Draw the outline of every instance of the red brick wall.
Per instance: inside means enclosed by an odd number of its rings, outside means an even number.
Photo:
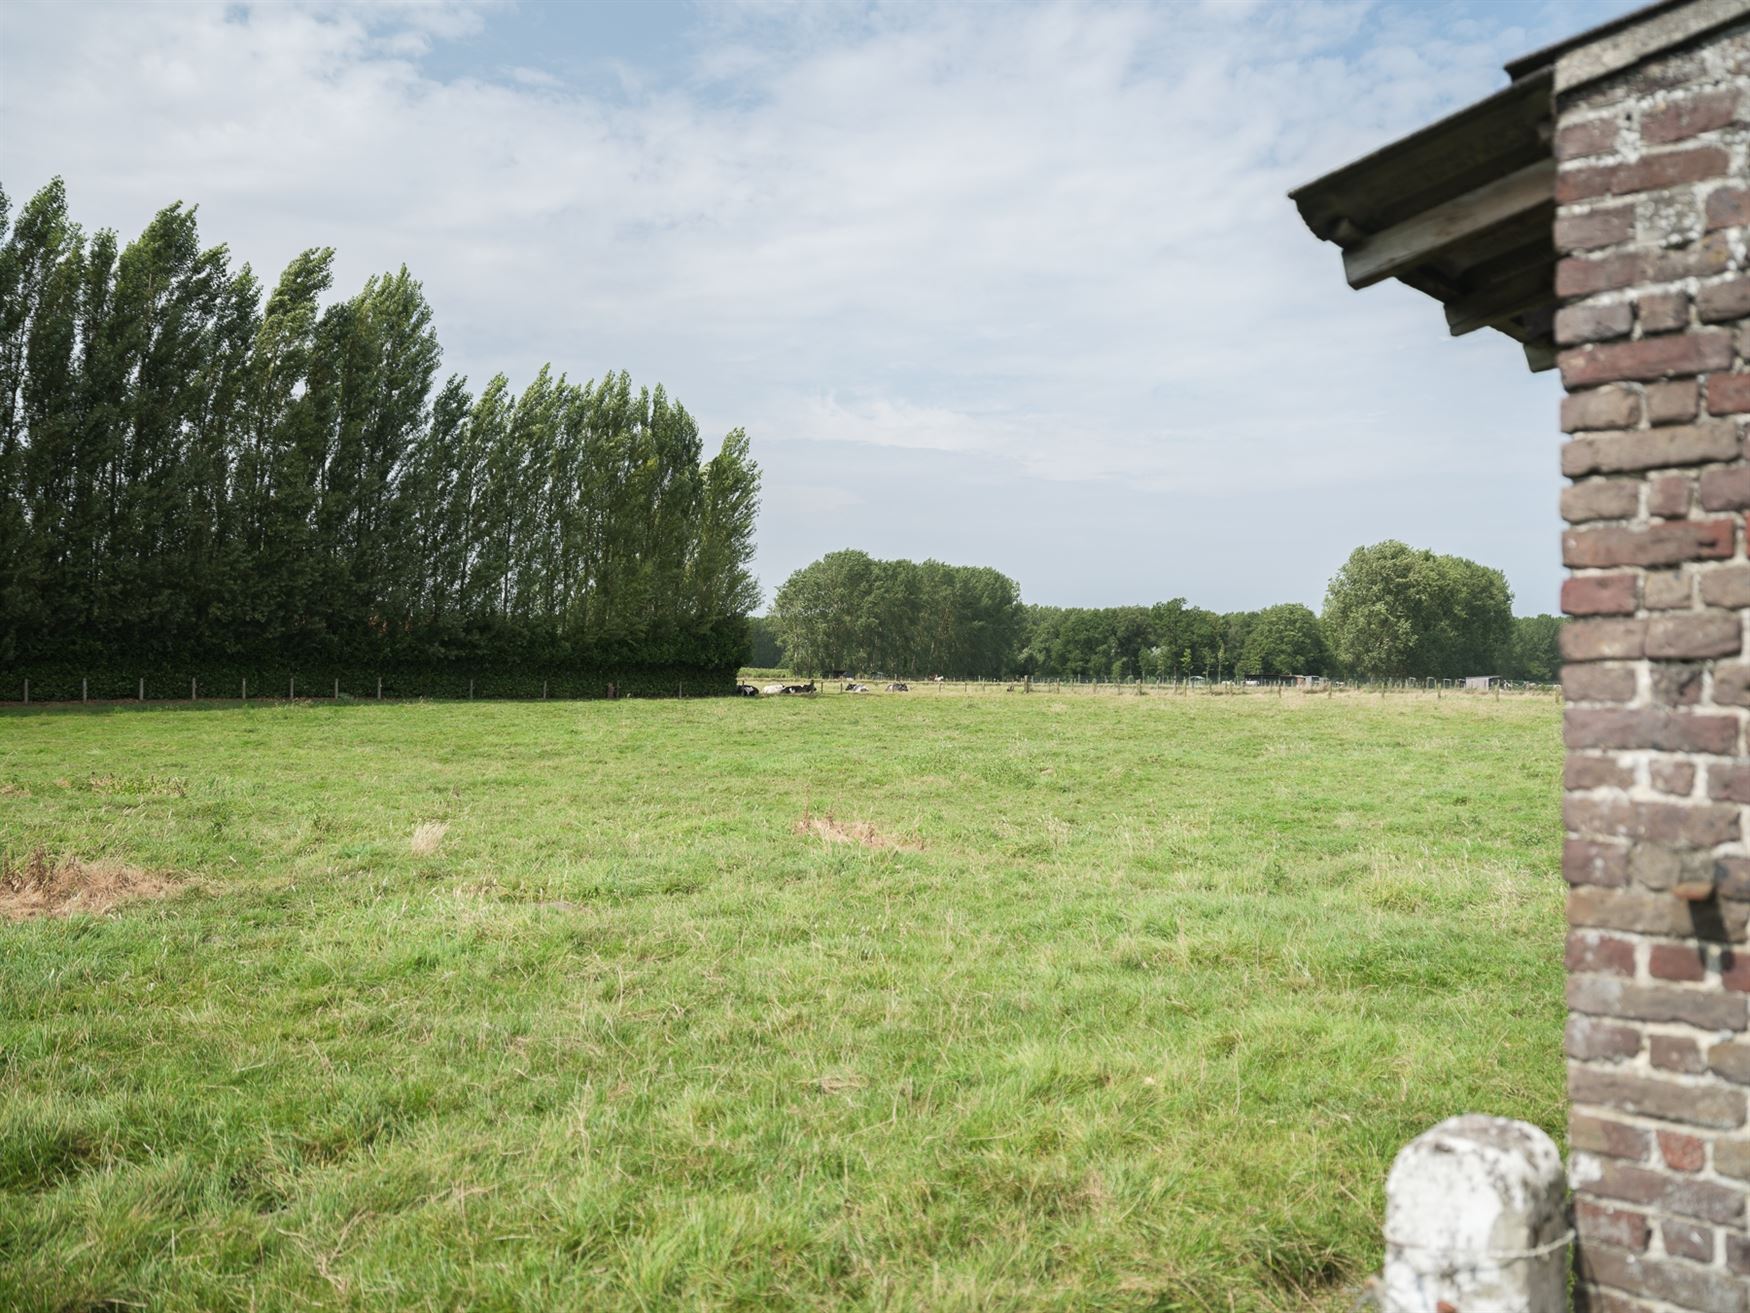
[[[1750,28],[1738,26],[1562,98],[1556,109],[1558,338],[1563,385],[1565,562],[1566,658],[1566,874],[1570,884],[1569,988],[1570,1130],[1582,1307],[1609,1313],[1750,1312],[1750,1134],[1747,1130],[1750,878],[1750,761],[1745,758],[1750,702],[1750,568],[1743,511],[1750,506],[1750,259]]]

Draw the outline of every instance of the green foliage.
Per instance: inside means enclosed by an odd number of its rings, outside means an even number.
[[[1561,668],[1560,635],[1564,621],[1561,617],[1547,614],[1516,617],[1505,653],[1500,662],[1500,674],[1512,680],[1540,683],[1554,683],[1559,681]]]
[[[9,225],[10,202],[0,191],[0,668],[10,679],[57,670],[109,679],[183,670],[216,680],[247,672],[411,672],[436,689],[483,678],[570,678],[582,688],[606,672],[660,686],[676,670],[712,670],[719,686],[747,656],[746,616],[759,599],[749,568],[760,477],[739,429],[707,460],[692,417],[660,388],[634,391],[625,373],[579,385],[544,366],[519,396],[499,374],[476,398],[458,376],[436,385],[441,353],[423,291],[406,269],[370,279],[356,296],[329,304],[334,252],[319,247],[294,258],[266,298],[248,266],[233,272],[225,247],[202,248],[192,207],[168,206],[125,248],[106,230],[89,239],[70,219],[59,180],[40,191]]]
[[[1237,669],[1241,675],[1280,678],[1303,674],[1325,674],[1329,666],[1329,657],[1322,625],[1311,609],[1299,604],[1280,604],[1249,615],[1242,631]]]
[[[1559,705],[1553,699],[964,697],[953,695],[572,704],[409,704],[0,713],[0,858],[32,851],[132,863],[188,882],[176,897],[0,927],[0,1308],[19,1313],[147,1307],[157,1313],[221,1310],[853,1310],[1348,1313],[1379,1256],[1382,1182],[1400,1145],[1444,1117],[1480,1107],[1565,1135]],[[870,827],[868,847],[797,831],[808,810]],[[415,825],[448,823],[436,853],[410,851]]]
[[[908,676],[999,677],[1007,673],[1024,623],[1017,584],[989,567],[954,567],[931,559],[920,564],[906,560],[878,561],[859,551],[837,551],[793,573],[775,595],[769,622],[793,670],[810,673],[845,670]]]
[[[1400,542],[1388,541],[1356,550],[1329,584],[1323,614],[1324,633],[1340,668],[1364,676],[1460,677],[1495,673],[1512,631],[1511,593],[1501,572],[1461,558],[1411,548]]]

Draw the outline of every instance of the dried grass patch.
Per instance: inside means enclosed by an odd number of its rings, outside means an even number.
[[[64,917],[77,914],[101,915],[128,901],[163,898],[179,889],[180,881],[120,862],[106,860],[90,862],[70,856],[51,857],[40,847],[21,863],[0,857],[0,920],[14,922],[43,917]]]
[[[842,844],[856,844],[869,849],[923,851],[924,843],[916,837],[902,837],[885,834],[870,822],[840,820],[829,813],[818,815],[806,813],[794,826],[794,832],[800,835],[815,835],[827,843]]]
[[[411,851],[416,856],[430,856],[437,852],[449,827],[447,822],[437,821],[425,821],[416,826],[411,837]]]

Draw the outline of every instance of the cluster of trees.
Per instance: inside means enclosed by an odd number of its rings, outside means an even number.
[[[774,597],[769,620],[789,666],[806,671],[856,670],[914,674],[947,673],[969,677],[1000,677],[1012,670],[1012,659],[1025,628],[1016,581],[991,568],[950,566],[937,561],[877,560],[860,551],[836,551],[792,574]]]
[[[124,247],[108,229],[88,236],[72,220],[58,179],[17,212],[0,191],[0,659],[8,667],[573,669],[680,668],[733,672],[746,653],[746,616],[760,598],[749,568],[760,477],[739,429],[705,460],[696,423],[660,389],[635,391],[625,374],[577,384],[544,368],[519,395],[500,374],[475,395],[458,375],[437,382],[441,353],[421,286],[405,270],[372,279],[352,298],[323,304],[332,282],[332,250],[310,249],[293,260],[270,292],[222,246],[201,246],[194,210],[173,204]]]
[[[792,575],[755,632],[756,663],[814,672],[832,669],[977,677],[1029,675],[1046,679],[1280,678],[1297,675],[1440,678],[1487,674],[1535,682],[1551,682],[1558,676],[1560,619],[1549,615],[1513,618],[1510,591],[1501,572],[1458,558],[1387,542],[1357,549],[1330,582],[1322,615],[1293,602],[1247,612],[1219,613],[1187,604],[1181,597],[1149,606],[1070,608],[1015,605],[1013,580],[989,570],[959,570],[939,563],[877,562],[858,552],[837,552]],[[894,586],[911,571],[938,582],[926,607],[918,590]],[[976,636],[968,648],[922,641],[937,633]],[[948,581],[966,579],[958,592]]]
[[[1028,631],[1011,667],[1012,672],[1044,678],[1114,680],[1199,677],[1276,676],[1326,673],[1328,660],[1318,617],[1306,607],[1287,603],[1254,612],[1218,613],[1189,605],[1182,597],[1145,607],[1081,608],[1027,607]]]

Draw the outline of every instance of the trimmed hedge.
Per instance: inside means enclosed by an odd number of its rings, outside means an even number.
[[[542,697],[572,699],[609,697],[610,685],[618,697],[728,696],[734,694],[739,667],[657,666],[635,667],[561,667],[514,672],[472,671],[459,666],[387,667],[380,669],[345,667],[258,668],[235,666],[162,666],[144,670],[84,669],[68,665],[0,669],[0,702],[21,702],[27,679],[31,702],[79,702],[83,687],[91,700],[132,700],[139,697],[142,679],[147,701],[188,700],[192,680],[198,697],[205,699],[238,699],[246,679],[249,698],[332,698],[337,685],[342,697],[374,700],[380,687],[383,698],[484,699],[537,699]]]

